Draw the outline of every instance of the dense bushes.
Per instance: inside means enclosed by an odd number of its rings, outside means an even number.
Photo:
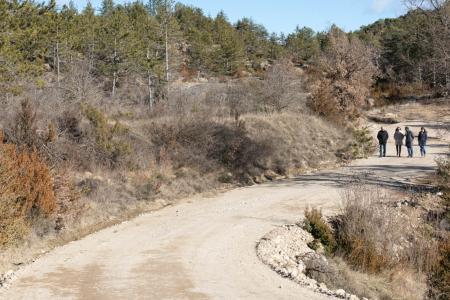
[[[176,124],[165,124],[159,125],[155,123],[148,129],[148,133],[153,143],[157,146],[156,151],[156,155],[160,164],[166,159],[170,159],[176,169],[187,165],[191,167],[198,168],[202,171],[207,172],[213,171],[217,168],[224,168],[237,174],[246,172],[253,167],[263,167],[261,164],[262,158],[270,156],[273,149],[269,141],[258,141],[250,138],[244,127],[235,125],[234,123],[222,123],[211,121],[196,121],[193,120]]]
[[[6,144],[2,143],[3,137],[0,133],[0,247],[6,246],[18,242],[25,234],[29,229],[28,225],[40,218],[46,218],[52,215],[57,210],[57,203],[53,188],[53,179],[47,166],[39,157],[36,150],[16,150],[16,145]]]

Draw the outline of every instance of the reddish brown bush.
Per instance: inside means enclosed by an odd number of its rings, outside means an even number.
[[[45,163],[40,159],[36,150],[17,150],[15,145],[2,143],[4,134],[0,133],[0,246],[10,242],[12,236],[14,240],[26,232],[25,228],[27,223],[37,218],[50,216],[56,211],[57,205],[56,199],[53,188],[53,180],[49,169]]]
[[[319,114],[329,118],[340,122],[344,122],[348,120],[353,120],[359,117],[359,111],[364,104],[370,93],[370,89],[373,79],[377,72],[377,69],[374,63],[375,59],[375,52],[357,38],[350,36],[337,28],[332,28],[328,34],[326,48],[318,59],[311,75],[310,89],[312,96],[310,103],[310,107]]]

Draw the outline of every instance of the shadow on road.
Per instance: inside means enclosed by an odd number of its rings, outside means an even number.
[[[410,167],[370,166],[366,166],[362,167],[348,167],[354,170],[353,174],[337,172],[323,172],[315,174],[298,176],[298,177],[292,179],[272,182],[267,185],[277,187],[284,186],[307,186],[320,184],[342,188],[354,184],[364,184],[384,187],[387,188],[402,189],[411,190],[416,192],[423,191],[434,191],[437,189],[430,185],[410,182],[396,178],[380,176],[376,175],[375,172],[363,172],[357,173],[357,169],[374,171],[381,170],[386,171],[386,169],[393,168],[392,172],[397,172],[402,169],[413,171],[420,169],[426,171],[434,170],[432,167]]]

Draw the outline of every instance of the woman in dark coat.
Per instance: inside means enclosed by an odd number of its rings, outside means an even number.
[[[418,141],[420,149],[421,156],[424,157],[426,156],[426,147],[428,136],[427,137],[427,132],[424,127],[422,127],[420,132],[418,136]]]
[[[411,158],[413,157],[413,144],[414,136],[412,132],[409,128],[410,127],[405,127],[405,144],[407,148],[408,152],[408,157]]]
[[[403,140],[405,136],[402,132],[400,127],[398,127],[395,132],[394,137],[396,148],[398,158],[399,157],[401,157],[401,151],[403,143]]]

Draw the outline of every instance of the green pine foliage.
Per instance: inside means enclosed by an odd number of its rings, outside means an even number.
[[[125,4],[117,4],[110,0],[104,0],[98,11],[89,3],[79,12],[72,3],[58,8],[54,0],[41,4],[31,1],[0,1],[0,87],[10,93],[14,93],[22,80],[39,78],[48,70],[57,73],[66,71],[73,60],[89,61],[90,73],[111,81],[116,80],[116,86],[120,86],[121,80],[131,75],[155,78],[165,80],[166,38],[170,65],[168,71],[176,73],[183,67],[213,75],[234,75],[237,71],[246,69],[252,71],[264,61],[277,58],[280,46],[277,39],[270,39],[266,29],[249,19],[244,19],[233,25],[222,12],[214,18],[207,16],[199,9],[169,1],[150,0],[146,5],[139,1]],[[106,84],[109,90],[112,84]]]
[[[112,0],[104,0],[96,10],[90,2],[79,11],[72,2],[61,7],[57,6],[55,0],[41,3],[34,1],[17,0],[13,1],[0,1],[0,88],[7,94],[19,94],[24,88],[24,82],[40,80],[48,71],[59,75],[70,70],[75,61],[88,62],[90,74],[102,84],[106,91],[112,91],[130,78],[142,78],[141,82],[163,83],[174,78],[182,69],[191,77],[200,74],[207,76],[234,76],[246,73],[258,75],[272,62],[281,58],[289,58],[296,64],[314,66],[320,56],[328,47],[329,40],[327,32],[315,32],[308,27],[298,28],[287,36],[270,33],[262,26],[247,17],[232,24],[222,11],[216,17],[206,16],[201,9],[177,3],[173,0],[150,0],[146,2],[137,1],[119,5]],[[380,20],[348,35],[357,38],[377,49],[377,64],[382,72],[378,77],[378,86],[392,83],[398,86],[413,84],[420,86],[425,85],[445,93],[450,86],[449,29],[441,20],[447,20],[450,8],[447,0],[441,8],[433,10],[416,9],[399,18]]]

